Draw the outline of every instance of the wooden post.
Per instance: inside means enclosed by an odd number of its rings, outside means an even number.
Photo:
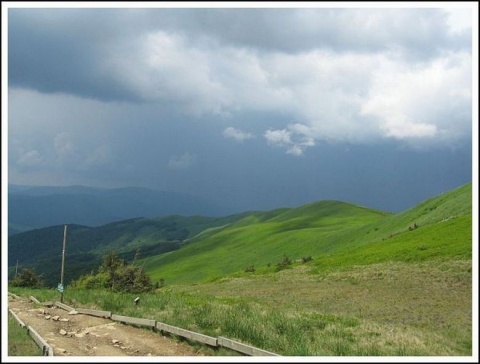
[[[62,256],[61,275],[61,285],[62,289],[61,294],[61,303],[63,303],[64,293],[63,283],[64,281],[64,267],[65,257],[66,241],[67,229],[67,225],[65,225],[64,228],[64,236],[63,243]]]
[[[18,270],[18,258],[16,264],[15,278],[17,278]]]

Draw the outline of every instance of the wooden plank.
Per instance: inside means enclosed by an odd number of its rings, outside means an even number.
[[[248,345],[229,339],[222,337],[218,337],[218,345],[221,346],[232,349],[239,352],[252,356],[280,356],[280,355]]]
[[[28,326],[28,331],[30,335],[36,343],[42,350],[44,356],[53,356],[53,350],[51,346],[30,326]]]
[[[76,311],[80,314],[85,314],[100,317],[110,318],[112,315],[113,314],[109,311],[93,310],[89,309],[77,308]]]
[[[217,346],[217,338],[212,337],[202,334],[191,331],[166,324],[157,321],[156,328],[159,330],[171,333],[180,336],[184,337],[188,339],[204,343],[211,346]]]
[[[17,299],[21,299],[20,298],[18,295],[8,292],[8,296],[9,295]]]
[[[18,323],[21,327],[26,327],[25,323],[10,309],[9,310],[9,311],[12,316]]]
[[[75,310],[74,308],[57,301],[55,302],[55,306],[59,307],[65,310],[71,312],[69,311],[73,311]]]
[[[35,303],[41,304],[40,303],[35,297],[31,296],[28,298]]]
[[[151,327],[154,328],[155,326],[156,321],[151,319],[136,318],[134,317],[122,316],[114,314],[111,314],[111,319],[115,321],[118,321],[126,323],[138,325]]]

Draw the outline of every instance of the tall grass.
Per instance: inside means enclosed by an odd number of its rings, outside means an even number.
[[[42,351],[36,344],[31,337],[30,337],[26,328],[22,328],[9,314],[8,317],[8,356],[41,356],[43,355]]]
[[[288,270],[257,276],[247,276],[204,284],[162,288],[153,293],[141,294],[139,306],[133,304],[137,294],[118,294],[104,290],[65,290],[65,303],[73,306],[105,310],[122,315],[152,319],[214,337],[223,336],[283,355],[294,356],[430,356],[471,355],[472,316],[471,297],[471,261],[467,260],[412,263],[386,263],[355,267],[331,273],[311,274],[307,265],[300,265]],[[27,290],[11,287],[12,292],[23,296],[33,295],[44,300],[53,300],[59,293],[52,290]]]
[[[64,301],[71,306],[107,310],[117,314],[151,319],[212,336],[223,336],[287,356],[467,356],[472,354],[472,238],[471,183],[447,194],[435,197],[405,212],[394,215],[331,201],[319,204],[310,204],[297,209],[279,210],[272,214],[254,214],[238,220],[231,225],[199,235],[178,251],[142,260],[154,280],[165,278],[167,285],[153,293],[141,294],[140,305],[133,304],[138,294],[116,294],[107,290],[66,289]],[[42,301],[58,300],[58,292],[51,290],[30,290],[11,287],[12,292],[21,295],[33,295]],[[306,263],[294,262],[288,269],[276,270],[276,263],[286,256],[293,261],[311,255],[314,259]],[[245,267],[253,265],[256,271],[246,272]]]

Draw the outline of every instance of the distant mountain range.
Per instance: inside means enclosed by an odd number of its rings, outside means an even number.
[[[32,186],[8,185],[8,230],[10,235],[34,229],[63,224],[75,224],[91,226],[97,226],[111,222],[139,217],[157,217],[176,214],[183,215],[221,216],[233,212],[230,208],[190,195],[182,193],[160,191],[136,187],[108,189],[80,186]]]

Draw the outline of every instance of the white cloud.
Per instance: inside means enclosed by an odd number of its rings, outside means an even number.
[[[75,151],[76,149],[75,144],[70,134],[66,132],[61,132],[54,137],[54,148],[56,155],[59,160],[64,160],[70,158],[75,155]]]
[[[439,143],[453,142],[460,137],[468,135],[471,129],[471,102],[472,98],[471,65],[470,54],[451,54],[425,64],[421,64],[414,67],[387,59],[379,65],[378,72],[373,75],[369,92],[362,105],[361,114],[375,117],[383,137],[392,137],[397,139],[420,138],[437,138]]]
[[[463,7],[460,4],[455,7],[450,7],[444,9],[448,15],[447,23],[452,33],[459,33],[465,30],[472,29],[472,15],[473,11],[471,7]]]
[[[108,17],[95,18],[97,29],[103,29],[101,47],[97,44],[77,50],[90,61],[93,75],[101,75],[98,80],[85,82],[86,94],[98,86],[99,94],[113,92],[109,101],[117,95],[112,90],[117,88],[137,103],[160,104],[167,109],[179,110],[190,117],[234,118],[236,114],[262,112],[282,115],[278,120],[294,120],[291,125],[272,121],[264,136],[269,145],[285,147],[291,154],[300,155],[309,147],[323,141],[343,141],[362,143],[384,139],[435,143],[439,145],[452,144],[471,134],[472,62],[468,32],[452,34],[451,29],[469,28],[470,24],[463,25],[465,10],[419,9],[380,9],[246,9],[240,12],[229,9],[191,9],[173,17],[175,10],[118,12],[127,27],[117,34]],[[58,157],[73,157],[80,148],[81,138],[73,132],[78,146],[66,136],[58,136],[54,147]],[[225,129],[222,136],[244,142],[254,136],[238,127]],[[18,17],[16,29],[22,24],[31,24],[27,20],[49,16],[48,11],[38,14],[32,11],[24,18]],[[41,64],[54,67],[54,60],[49,53]],[[72,39],[77,39],[76,29],[63,28]],[[101,116],[86,114],[101,127]],[[99,151],[91,161],[108,158]],[[50,45],[60,41],[53,37],[44,41]],[[78,85],[77,78],[71,76],[73,84]],[[37,123],[37,114],[30,123]]]
[[[114,78],[121,80],[125,87],[136,93],[139,98],[150,102],[167,101],[173,104],[180,104],[185,111],[194,115],[202,115],[206,113],[220,115],[226,115],[224,108],[228,101],[228,91],[217,79],[209,57],[214,55],[206,51],[187,44],[187,40],[178,35],[158,31],[147,34],[127,45],[119,44],[110,52],[109,57],[106,61],[106,67],[110,66]],[[128,48],[128,54],[124,50]]]
[[[38,151],[36,150],[31,150],[23,153],[18,157],[17,162],[20,166],[27,166],[31,167],[32,166],[36,166],[42,164],[44,161],[42,157]]]
[[[268,130],[263,134],[269,145],[286,148],[286,153],[298,156],[302,155],[306,148],[314,146],[315,144],[314,138],[310,137],[311,130],[306,125],[298,124],[289,124],[287,129]]]
[[[336,39],[330,35],[324,46],[319,42],[298,52],[280,52],[275,49],[247,46],[251,40],[237,38],[228,30],[222,40],[233,37],[230,43],[221,42],[213,33],[195,23],[179,32],[172,32],[174,28],[151,31],[140,36],[108,46],[105,68],[117,80],[145,101],[166,103],[194,116],[216,115],[222,118],[234,117],[236,113],[262,111],[287,115],[298,123],[309,128],[308,139],[290,143],[304,149],[318,141],[329,140],[362,143],[380,139],[428,141],[439,144],[454,143],[470,133],[468,109],[471,102],[471,55],[469,50],[447,50],[453,40],[448,37],[447,13],[438,9],[347,9],[343,11],[309,10],[305,9],[282,14],[289,25],[303,22],[302,31],[309,35],[320,34],[326,39],[327,29],[339,29]],[[286,133],[271,133],[286,130],[287,125],[276,125],[264,135],[271,145],[275,145],[274,138],[287,137]],[[234,128],[223,131],[224,136],[240,141],[248,139],[249,134]],[[239,22],[244,21],[242,17],[252,12],[239,12]],[[354,33],[340,26],[347,23]],[[326,23],[320,27],[318,19],[326,19]],[[222,13],[228,20],[233,13]],[[197,29],[200,34],[192,35],[192,29]],[[278,19],[267,24],[268,30]],[[193,22],[199,19],[190,14]],[[308,135],[299,131],[298,135]]]
[[[185,153],[179,156],[174,156],[170,157],[168,164],[168,168],[176,170],[182,170],[190,168],[191,166],[195,164],[197,160],[197,156],[194,154],[190,154],[192,153],[185,152]]]
[[[281,129],[283,130],[267,130],[264,135],[270,145],[279,146],[283,146],[292,144],[291,137],[291,132],[285,129]]]
[[[228,138],[233,139],[239,142],[243,142],[246,140],[254,138],[254,134],[240,130],[232,127],[227,127],[223,132],[224,137]]]

